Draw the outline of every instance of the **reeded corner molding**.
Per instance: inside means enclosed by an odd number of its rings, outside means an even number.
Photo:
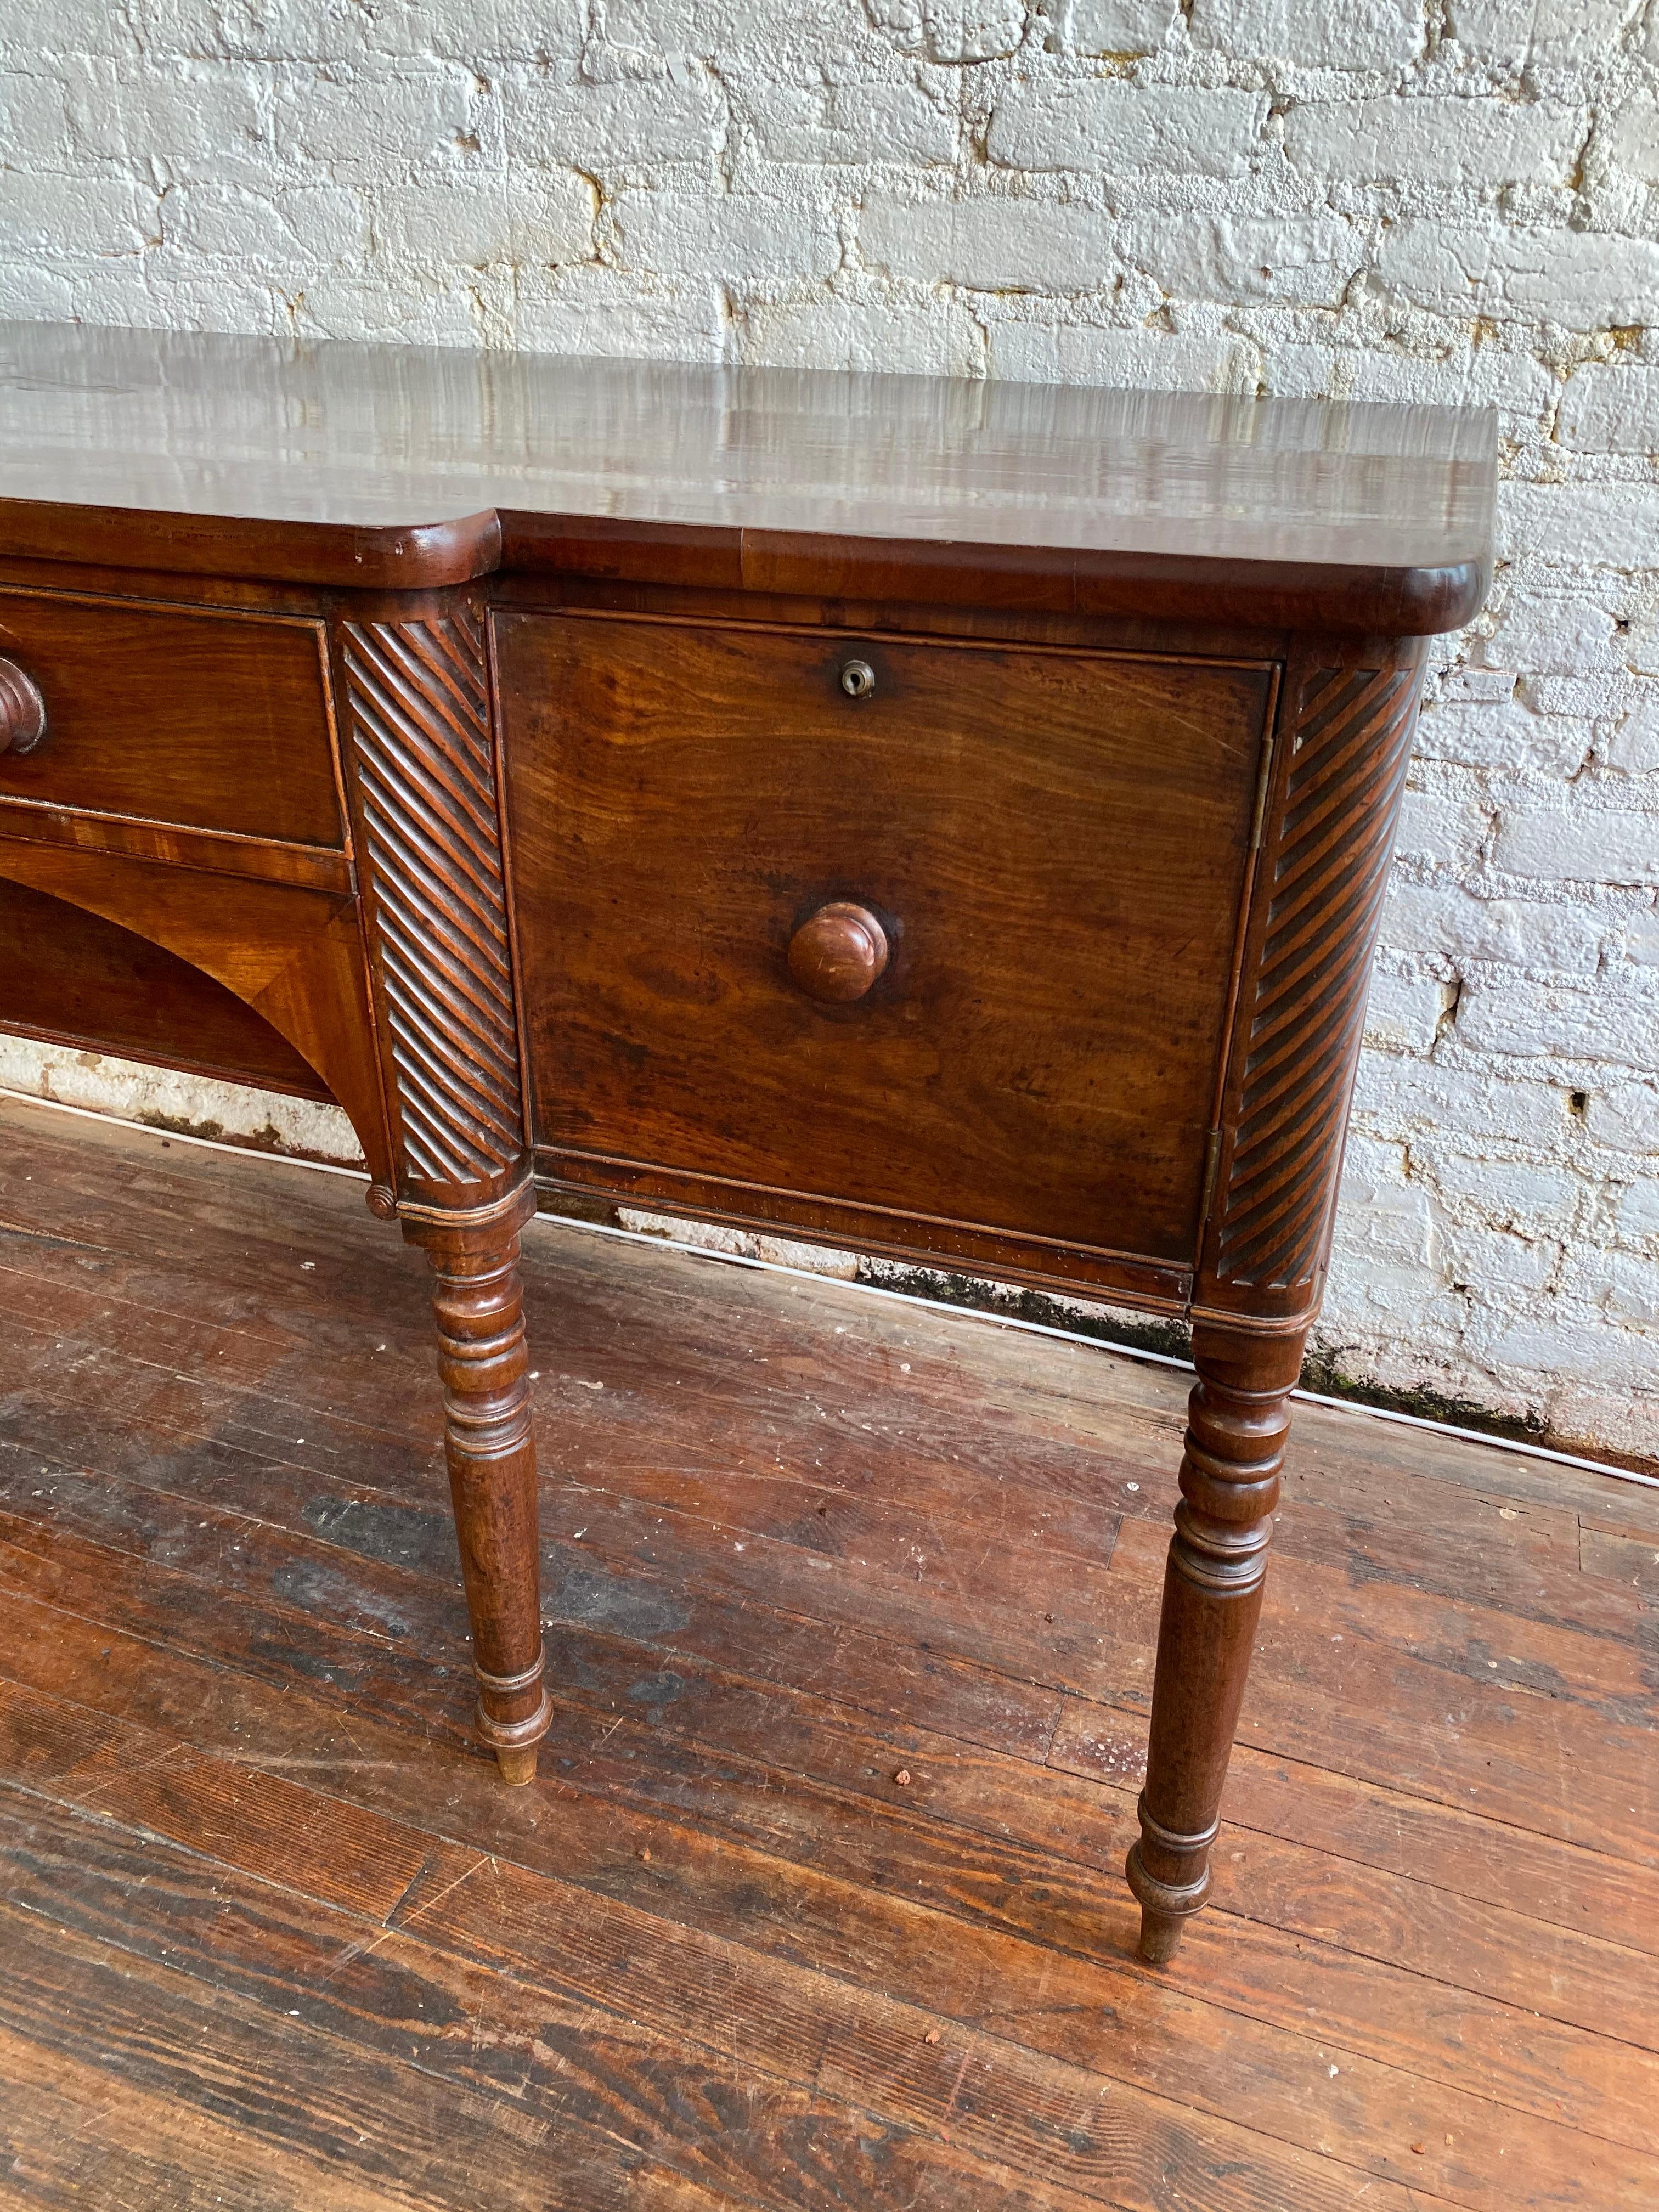
[[[1230,1081],[1231,1140],[1221,1164],[1196,1302],[1230,1304],[1227,1291],[1250,1293],[1257,1313],[1265,1291],[1271,1309],[1301,1314],[1316,1303],[1376,941],[1423,678],[1419,649],[1408,646],[1381,665],[1304,665],[1296,678],[1292,714],[1279,732],[1275,794],[1265,827]]]
[[[483,617],[476,607],[459,605],[443,617],[402,623],[350,622],[341,626],[347,709],[377,926],[374,935],[389,1041],[404,1197],[443,1205],[477,1205],[520,1168],[526,1151]]]

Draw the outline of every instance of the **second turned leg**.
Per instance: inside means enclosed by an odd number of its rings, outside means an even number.
[[[405,1234],[423,1246],[434,1274],[433,1293],[446,1411],[446,1453],[472,1636],[481,1739],[495,1752],[505,1781],[521,1785],[534,1779],[538,1744],[551,1723],[544,1688],[539,1599],[538,1487],[526,1371],[517,1231],[534,1205],[527,1191],[522,1201],[479,1215],[430,1215],[405,1219]]]
[[[1199,1378],[1191,1394],[1175,1530],[1166,1565],[1146,1785],[1139,1800],[1140,1838],[1129,1850],[1129,1885],[1142,1907],[1141,1954],[1155,1964],[1174,1956],[1186,1917],[1201,1907],[1210,1889],[1210,1856],[1258,1618],[1289,1415],[1288,1397],[1299,1373],[1304,1336],[1265,1337],[1222,1324],[1200,1322],[1194,1329],[1194,1358]]]

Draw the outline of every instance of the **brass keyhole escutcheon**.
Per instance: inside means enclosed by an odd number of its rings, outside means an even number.
[[[855,659],[847,663],[841,670],[839,679],[841,689],[850,699],[861,700],[872,696],[875,687],[876,680],[874,669],[866,661]]]

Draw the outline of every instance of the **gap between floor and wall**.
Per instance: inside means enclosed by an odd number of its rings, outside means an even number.
[[[1183,1324],[1148,1321],[1109,1309],[1098,1312],[1035,1291],[827,1249],[799,1242],[617,1208],[614,1219],[544,1212],[538,1219],[564,1229],[672,1249],[720,1264],[766,1271],[854,1293],[955,1314],[984,1323],[1091,1346],[1125,1358],[1192,1372]],[[1315,1352],[1304,1371],[1336,1389],[1297,1388],[1295,1398],[1368,1419],[1439,1433],[1531,1460],[1576,1468],[1659,1490],[1659,1462],[1625,1462],[1569,1452],[1545,1443],[1520,1424],[1423,1392],[1369,1391],[1332,1375],[1328,1358]],[[269,1142],[209,1136],[160,1112],[135,1119],[0,1085],[0,1097],[209,1149],[246,1156],[250,1153],[305,1171],[343,1176],[366,1185],[366,1171],[283,1143],[275,1129]],[[1420,1402],[1416,1406],[1397,1402],[1406,1395]],[[818,1262],[804,1266],[791,1253]]]

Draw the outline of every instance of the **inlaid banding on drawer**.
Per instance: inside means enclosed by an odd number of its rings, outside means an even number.
[[[108,817],[338,851],[346,844],[331,726],[324,625],[307,619],[232,611],[139,605],[89,596],[0,590],[0,654],[27,675],[44,705],[46,733],[28,752],[0,751],[0,797],[73,810],[82,817]]]

